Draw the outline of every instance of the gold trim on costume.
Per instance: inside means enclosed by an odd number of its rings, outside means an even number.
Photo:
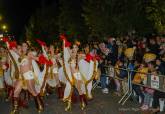
[[[90,82],[93,81],[93,80],[96,76],[97,73],[96,68],[96,60],[94,60],[94,67],[93,65],[94,69],[93,74],[91,78],[85,82],[85,83],[86,94],[87,98],[91,98],[89,96],[87,87]]]
[[[14,75],[15,79],[19,79],[19,69],[15,60],[9,50],[7,48],[7,51],[10,57],[13,62],[15,68],[15,72]]]
[[[46,72],[44,76],[44,80],[41,86],[40,93],[41,96],[44,96],[45,90],[44,92],[44,88],[46,85],[46,81],[48,73],[48,66],[46,66]]]
[[[66,71],[64,58],[63,56],[63,70],[66,78],[69,82],[71,86],[71,91],[68,97],[63,100],[65,102],[67,99],[68,101],[71,100],[71,98],[73,90],[74,80],[72,80],[74,79],[70,80],[68,75]],[[72,75],[72,77],[73,77],[73,76]]]

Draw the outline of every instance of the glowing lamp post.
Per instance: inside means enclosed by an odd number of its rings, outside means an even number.
[[[6,25],[2,25],[2,29],[5,30],[7,29],[7,26]]]
[[[2,30],[5,32],[7,32],[7,25],[2,25]]]

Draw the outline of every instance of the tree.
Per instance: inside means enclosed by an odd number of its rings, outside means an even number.
[[[29,23],[26,27],[25,30],[26,28],[25,34],[26,38],[34,44],[36,43],[35,39],[40,39],[48,43],[49,44],[53,42],[53,41],[57,41],[58,39],[59,32],[58,19],[58,8],[54,3],[53,5],[46,7],[42,7],[42,9],[38,9],[31,17],[29,21]]]
[[[149,0],[148,2],[148,6],[146,8],[146,12],[148,16],[147,17],[154,25],[154,27],[158,33],[165,33],[165,1],[163,0]]]
[[[78,38],[82,41],[86,38],[90,37],[96,40],[96,38],[101,39],[111,36],[121,36],[128,35],[130,32],[135,31],[136,35],[141,36],[145,36],[149,35],[153,33],[163,33],[165,28],[165,1],[161,0],[146,0],[148,1],[142,0],[56,0],[60,3],[56,5],[58,6],[53,5],[46,7],[44,5],[46,0],[43,0],[43,7],[35,12],[30,19],[28,26],[26,26],[26,36],[31,42],[35,38],[39,38],[48,43],[50,43],[55,40],[60,40],[56,37],[58,37],[60,33],[65,33],[73,41]]]
[[[59,28],[60,33],[65,33],[73,40],[78,38],[80,40],[84,40],[82,39],[87,38],[88,34],[88,28],[85,24],[84,18],[83,18],[81,14],[82,14],[83,10],[82,9],[82,0],[61,0],[59,1],[60,7],[59,24],[59,26],[60,30]]]
[[[127,35],[130,31],[134,31],[135,30],[138,34],[142,35],[149,34],[154,31],[153,30],[152,24],[150,24],[150,20],[147,19],[145,9],[146,5],[144,0],[96,0],[84,0],[84,5],[83,10],[84,8],[84,12],[83,16],[85,17],[86,24],[90,27],[91,33],[91,34],[95,35],[99,37],[106,37],[110,35],[120,36],[121,35]]]

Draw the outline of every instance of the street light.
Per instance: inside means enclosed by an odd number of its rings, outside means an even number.
[[[6,25],[2,25],[2,29],[5,31],[7,28],[7,26]]]

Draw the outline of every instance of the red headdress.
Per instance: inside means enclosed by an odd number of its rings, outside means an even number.
[[[9,48],[12,49],[16,47],[17,47],[17,45],[16,41],[13,41],[9,42]]]
[[[65,40],[66,42],[67,39],[65,35],[66,34],[61,34],[60,36],[60,40]]]
[[[9,41],[8,37],[3,37],[2,40],[4,42],[8,42]]]
[[[85,59],[88,63],[89,62],[92,60],[93,60],[93,56],[91,54],[87,54]]]
[[[46,46],[46,43],[38,39],[35,40],[40,44],[38,45],[45,46]]]
[[[61,34],[60,36],[60,40],[65,41],[65,47],[70,47],[71,46],[71,42],[69,42],[64,34]]]
[[[71,42],[67,41],[65,41],[65,47],[70,47],[71,46]]]
[[[46,64],[47,62],[47,60],[45,56],[44,55],[40,55],[39,58],[38,62],[41,64]]]

